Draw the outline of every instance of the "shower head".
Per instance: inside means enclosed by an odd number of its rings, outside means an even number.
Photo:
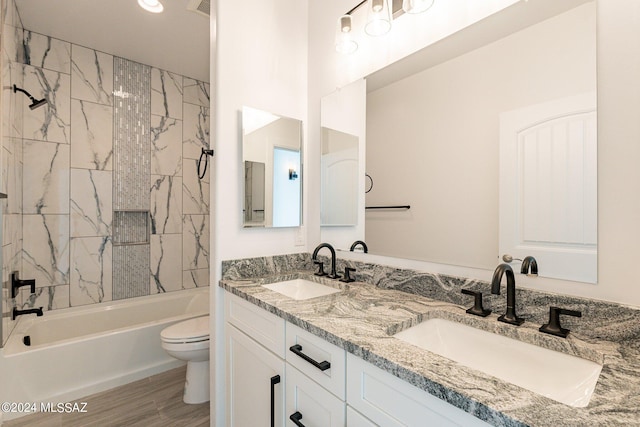
[[[38,100],[33,97],[30,93],[23,89],[19,88],[14,84],[13,87],[13,92],[15,93],[17,92],[21,92],[28,96],[32,103],[28,107],[32,110],[44,105],[48,102],[45,98]]]
[[[28,107],[32,110],[33,110],[48,103],[48,101],[44,98],[40,100],[36,100],[32,98],[32,104]]]

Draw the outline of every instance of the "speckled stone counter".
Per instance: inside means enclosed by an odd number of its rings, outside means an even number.
[[[472,304],[472,298],[460,294],[461,287],[488,291],[489,283],[350,261],[339,261],[341,271],[348,265],[357,269],[354,283],[345,284],[335,280],[313,276],[309,254],[292,255],[223,262],[222,288],[328,341],[406,381],[496,426],[589,426],[640,425],[640,310],[615,304],[524,290],[518,290],[518,314],[527,320],[522,326],[517,327],[498,322],[497,317],[504,312],[505,294],[488,299],[494,311],[489,317],[483,318],[466,314],[464,310]],[[448,319],[543,347],[578,356],[602,364],[602,371],[589,405],[585,408],[573,408],[393,338],[393,334],[433,317]],[[298,302],[260,285],[298,277],[304,278],[339,288],[342,292]],[[563,317],[563,326],[572,329],[567,339],[540,333],[537,327],[546,322],[550,305],[581,310],[584,316],[579,319]]]

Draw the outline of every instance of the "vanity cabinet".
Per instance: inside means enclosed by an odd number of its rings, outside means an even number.
[[[227,425],[237,427],[252,426],[283,426],[295,425],[294,419],[303,427],[345,427],[345,373],[346,355],[345,351],[262,309],[228,293],[225,297],[227,388]],[[280,381],[272,385],[272,380],[277,377]],[[273,404],[273,425],[270,418]]]
[[[352,427],[394,426],[485,427],[489,424],[353,355],[338,347],[234,295],[225,294],[227,388],[227,425],[236,427],[259,426]]]

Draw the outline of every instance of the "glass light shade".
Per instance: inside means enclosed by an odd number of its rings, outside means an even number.
[[[368,14],[367,23],[365,26],[365,32],[372,36],[380,36],[385,34],[391,30],[391,14],[389,8],[388,0],[370,0],[370,4],[368,6]]]
[[[434,0],[403,0],[403,5],[402,7],[404,11],[409,14],[416,14],[424,12],[433,6]]]
[[[164,9],[162,4],[161,4],[159,0],[138,0],[138,2],[139,6],[148,11],[154,13],[161,13]]]
[[[352,19],[350,15],[343,15],[338,22],[338,27],[336,37],[336,51],[340,53],[347,54],[353,53],[357,50],[358,46],[357,42],[353,39],[352,34]]]

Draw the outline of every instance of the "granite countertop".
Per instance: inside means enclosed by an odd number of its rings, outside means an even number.
[[[538,323],[526,322],[519,328],[496,321],[500,310],[485,318],[465,314],[466,307],[396,290],[390,290],[362,282],[345,284],[335,280],[317,277],[307,271],[301,272],[238,280],[225,279],[219,283],[222,288],[330,342],[404,380],[496,426],[579,426],[640,425],[640,353],[637,342],[616,341],[616,328],[625,327],[614,318],[584,320],[588,322],[598,321],[598,337],[573,331],[566,339],[540,333]],[[393,334],[433,317],[448,319],[551,349],[578,356],[602,364],[602,371],[589,405],[584,408],[571,407],[465,366],[392,337]],[[342,292],[307,300],[297,301],[265,288],[260,285],[294,278],[304,278],[342,289]],[[607,329],[611,331],[610,337],[605,336]]]

